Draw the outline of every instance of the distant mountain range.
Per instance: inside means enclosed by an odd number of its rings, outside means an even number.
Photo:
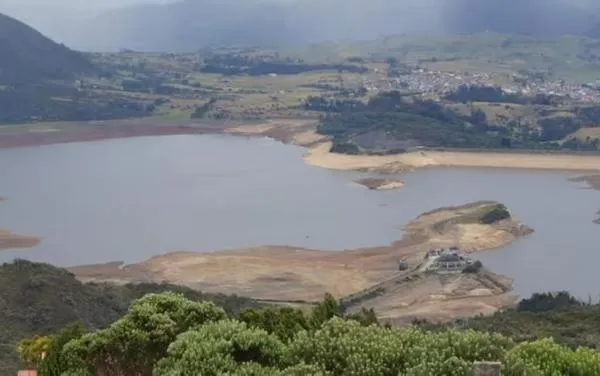
[[[405,32],[468,33],[490,31],[513,34],[528,34],[545,37],[570,34],[600,37],[600,2],[588,0],[351,0],[179,0],[169,4],[148,4],[131,6],[105,12],[91,18],[75,16],[71,23],[63,21],[54,26],[56,38],[77,49],[95,51],[113,51],[121,49],[132,49],[142,51],[168,51],[173,52],[194,51],[207,46],[220,45],[246,45],[276,47],[336,40],[365,40]],[[47,22],[43,29],[53,35],[51,26]]]
[[[553,36],[565,34],[600,36],[600,13],[590,5],[582,2],[575,4],[562,0],[315,0],[270,1],[230,0],[181,0],[169,5],[141,5],[102,14],[81,26],[82,31],[74,34],[82,36],[82,40],[73,40],[73,45],[78,48],[98,50],[113,50],[121,48],[162,51],[193,51],[208,45],[246,45],[277,46],[339,40],[362,40],[406,32],[424,32],[469,33],[489,30],[504,33],[530,34],[538,36]]]

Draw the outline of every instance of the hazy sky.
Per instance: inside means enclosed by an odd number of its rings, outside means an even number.
[[[258,11],[248,15],[249,24],[255,25],[256,33],[260,34],[263,21],[281,25],[271,27],[292,30],[303,43],[307,41],[349,39],[372,39],[379,36],[408,32],[463,30],[456,26],[466,25],[466,30],[478,30],[486,27],[512,30],[514,25],[506,21],[511,15],[495,17],[500,12],[511,10],[521,16],[514,24],[534,25],[542,8],[554,9],[561,2],[590,7],[589,4],[600,5],[600,0],[263,0],[230,0],[226,3],[239,2],[245,5],[241,11],[233,12],[219,0],[0,0],[0,12],[19,19],[55,40],[81,50],[95,49],[136,48],[154,48],[162,37],[168,45],[175,38],[196,38],[193,29],[189,24],[202,23],[226,36],[235,34],[237,26],[250,30],[244,23],[246,12],[252,10],[254,5],[260,3],[299,3],[289,9],[267,14]],[[180,1],[190,2],[183,7],[170,7],[170,13],[156,7],[146,7],[135,12],[108,13],[99,19],[95,17],[111,9],[128,7],[139,4],[158,4],[173,3]],[[583,24],[579,18],[566,15],[564,20]],[[539,21],[546,29],[554,27],[554,23]],[[528,32],[537,28],[516,25]],[[484,8],[478,14],[473,8]],[[497,17],[499,25],[491,25]],[[554,13],[563,14],[559,7]],[[221,24],[231,29],[220,29]]]
[[[0,0],[0,11],[4,8],[13,10],[18,9],[26,9],[30,10],[32,6],[39,6],[44,8],[55,7],[82,10],[95,10],[111,8],[115,8],[142,3],[167,3],[174,0],[103,0],[99,1],[95,0],[54,0],[50,1],[46,0]]]

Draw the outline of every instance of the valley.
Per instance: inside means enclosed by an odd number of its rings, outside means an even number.
[[[178,306],[195,318],[220,309],[197,301],[215,301],[225,309],[216,316],[242,320],[245,331],[265,327],[269,341],[287,340],[276,348],[353,320],[374,334],[383,324],[415,330],[473,328],[510,335],[517,342],[553,335],[562,345],[597,346],[596,310],[598,222],[595,212],[600,182],[600,45],[597,40],[598,8],[554,0],[543,9],[524,2],[516,14],[466,1],[452,5],[441,0],[414,6],[410,33],[375,38],[387,22],[400,23],[385,0],[372,3],[365,17],[380,20],[373,27],[334,25],[327,30],[318,27],[321,17],[306,4],[237,5],[232,12],[183,0],[174,4],[133,6],[63,28],[95,31],[101,39],[88,39],[90,53],[76,51],[54,41],[14,18],[0,14],[0,125],[0,272],[2,305],[0,345],[16,349],[19,338],[53,333],[78,319],[99,338],[125,322],[131,303],[147,312]],[[167,353],[176,331],[169,327],[173,336],[158,346],[157,359],[131,367],[148,376],[168,363],[154,362]],[[355,21],[354,3],[345,6],[332,2],[322,6],[342,20]],[[201,33],[189,25],[202,24],[190,15],[202,7],[216,11]],[[0,355],[0,374],[14,374],[18,357],[12,352]],[[418,17],[441,17],[434,33],[420,28]],[[553,27],[523,21],[534,15],[550,24],[560,15],[566,23]],[[27,357],[19,345],[20,366],[39,365]],[[293,13],[316,24],[283,22]],[[154,16],[152,27],[135,13],[140,9]],[[443,17],[426,12],[435,3],[445,9]],[[136,341],[131,358],[146,359]],[[193,302],[172,294],[146,295],[168,291],[182,293]],[[465,6],[471,15],[451,13]],[[345,369],[331,375],[358,374]],[[399,11],[408,0],[392,6]],[[355,36],[340,42],[341,34]]]

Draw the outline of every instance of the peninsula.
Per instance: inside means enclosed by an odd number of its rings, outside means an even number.
[[[374,307],[379,314],[391,320],[403,320],[415,316],[444,320],[481,313],[488,314],[514,303],[514,298],[510,293],[512,281],[483,269],[474,274],[456,273],[449,276],[418,272],[429,249],[459,247],[465,254],[500,247],[534,231],[513,218],[505,207],[497,202],[485,201],[456,207],[442,208],[421,215],[406,226],[402,239],[388,246],[332,252],[296,248],[287,246],[272,246],[207,253],[179,252],[155,257],[139,264],[123,265],[116,263],[75,267],[69,269],[82,281],[105,281],[121,283],[148,281],[165,281],[189,286],[202,291],[236,294],[263,300],[309,304],[320,299],[326,291],[341,298],[367,290],[390,279],[410,278],[411,283],[405,288],[389,291],[398,301],[393,311],[382,306],[384,300],[361,299],[360,304]],[[406,264],[406,268],[399,269],[399,262]]]

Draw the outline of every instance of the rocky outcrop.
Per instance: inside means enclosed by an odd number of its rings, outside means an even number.
[[[365,179],[360,179],[355,182],[359,184],[368,188],[372,190],[392,190],[402,188],[405,184],[400,180],[393,179],[373,178],[363,178]]]

